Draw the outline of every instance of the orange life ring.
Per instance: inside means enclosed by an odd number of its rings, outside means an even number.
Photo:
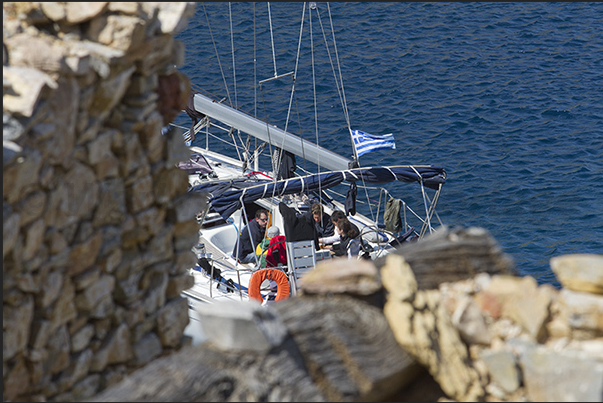
[[[249,299],[255,299],[259,301],[263,301],[263,298],[260,292],[260,286],[265,279],[276,281],[278,288],[277,295],[274,301],[279,301],[289,298],[290,288],[287,276],[283,271],[272,268],[266,268],[255,271],[252,275],[248,287]]]

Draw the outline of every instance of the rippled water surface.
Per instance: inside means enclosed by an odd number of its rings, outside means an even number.
[[[376,134],[394,133],[398,149],[377,151],[360,157],[361,164],[432,164],[445,166],[448,178],[438,205],[440,217],[447,225],[486,227],[516,263],[518,274],[535,276],[539,283],[558,284],[549,266],[550,257],[578,253],[603,253],[603,3],[330,3],[330,10],[352,128]],[[274,64],[265,3],[231,3],[197,3],[195,16],[178,38],[185,44],[185,63],[181,69],[194,85],[218,97],[229,96],[233,104],[283,126],[289,94],[288,82],[282,78],[264,85],[254,105],[254,90],[250,83],[274,76]],[[346,157],[351,157],[351,145],[329,65],[329,56],[321,44],[320,23],[327,29],[330,14],[324,3],[318,3],[320,22],[314,11],[313,26],[317,67],[314,78],[320,104],[316,111],[322,123],[316,131],[313,106],[299,105],[299,113],[307,117],[301,128],[305,138],[314,139],[317,132],[320,144]],[[294,70],[302,3],[270,3],[278,75]],[[311,82],[312,72],[308,62],[300,62],[298,80],[301,97],[312,98],[311,87],[302,87],[302,78]],[[254,41],[257,64],[266,68],[254,76]],[[230,87],[226,93],[222,70]],[[232,42],[236,45],[233,68]],[[179,117],[188,127],[190,119]],[[233,72],[237,79],[236,90],[233,84]]]

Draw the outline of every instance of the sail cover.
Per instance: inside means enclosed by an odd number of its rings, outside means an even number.
[[[240,202],[249,203],[264,198],[328,189],[345,182],[351,182],[362,181],[373,184],[381,184],[396,181],[409,183],[418,182],[431,189],[439,189],[440,185],[445,183],[446,173],[444,167],[434,166],[392,166],[390,167],[378,167],[360,168],[338,171],[334,171],[277,181],[269,181],[253,182],[251,186],[246,186],[239,182],[234,187],[227,183],[214,183],[202,184],[189,188],[189,192],[200,192],[205,191],[210,193],[209,203],[225,220],[242,206]]]

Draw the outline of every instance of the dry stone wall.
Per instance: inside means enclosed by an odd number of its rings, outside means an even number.
[[[189,178],[175,164],[190,157],[179,131],[161,132],[185,106],[191,85],[175,68],[183,63],[184,45],[174,38],[194,12],[194,3],[99,2],[95,3],[57,2],[4,2],[3,9],[3,401],[73,401],[92,396],[157,357],[174,352],[188,343],[182,332],[188,323],[187,304],[179,292],[193,284],[187,270],[195,261],[190,249],[198,239],[195,215],[204,200],[186,193]]]

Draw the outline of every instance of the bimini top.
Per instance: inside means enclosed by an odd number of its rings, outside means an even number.
[[[286,195],[328,189],[345,182],[352,182],[361,181],[373,184],[379,184],[397,181],[409,183],[416,182],[432,189],[439,189],[441,185],[445,183],[446,173],[444,167],[430,166],[401,166],[360,168],[338,171],[334,171],[277,181],[253,181],[248,185],[240,181],[217,182],[202,184],[189,188],[189,192],[200,192],[204,191],[210,193],[209,202],[213,209],[226,219],[242,206],[242,203],[249,203],[263,198],[278,197]]]

